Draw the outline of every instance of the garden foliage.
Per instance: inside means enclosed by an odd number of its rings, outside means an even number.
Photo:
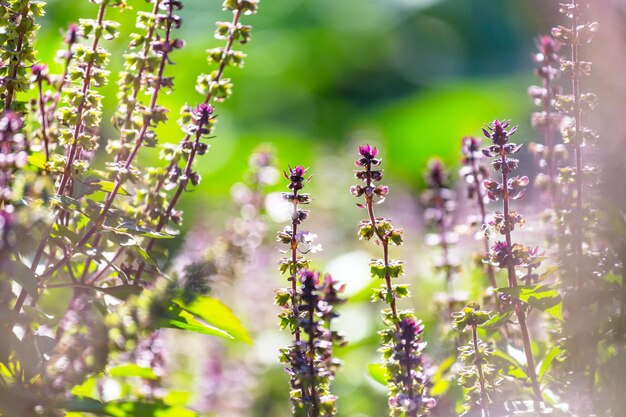
[[[196,333],[252,345],[253,338],[214,288],[238,283],[252,291],[239,290],[236,297],[252,304],[271,304],[271,300],[256,300],[262,280],[247,271],[270,229],[264,214],[268,186],[273,185],[274,155],[266,148],[252,154],[246,184],[233,188],[238,214],[198,259],[184,258],[184,265],[175,266],[166,241],[179,238],[183,218],[180,202],[202,182],[196,164],[209,150],[221,104],[232,95],[231,71],[244,65],[246,54],[238,50],[252,39],[248,17],[257,13],[259,0],[224,0],[223,10],[230,20],[218,21],[214,36],[223,46],[208,49],[207,65],[182,109],[166,108],[163,99],[177,87],[171,70],[185,44],[178,33],[184,23],[179,15],[187,2],[180,0],[147,0],[151,11],[139,11],[117,74],[111,74],[110,43],[119,36],[120,24],[108,18],[114,9],[132,11],[128,0],[90,0],[93,15],[68,26],[54,66],[40,62],[35,46],[46,4],[33,0],[0,0],[0,416],[77,416],[83,413],[107,416],[195,416],[201,412],[168,381],[166,332]],[[371,299],[377,312],[379,363],[344,364],[368,372],[387,394],[386,408],[393,417],[453,416],[536,416],[621,417],[626,404],[621,388],[626,370],[626,284],[624,277],[626,223],[622,208],[598,203],[599,169],[588,162],[600,139],[587,120],[599,99],[585,88],[592,66],[584,55],[600,25],[590,19],[585,1],[571,0],[559,5],[564,22],[536,40],[535,70],[539,83],[528,90],[536,109],[529,118],[538,138],[527,147],[518,141],[517,126],[508,119],[497,119],[482,125],[483,139],[466,135],[461,142],[459,185],[439,159],[430,160],[420,201],[424,210],[426,251],[435,257],[433,277],[443,288],[437,326],[425,325],[419,314],[431,307],[415,305],[422,281],[411,287],[401,280],[424,257],[393,259],[416,238],[415,228],[402,229],[377,209],[391,195],[380,146],[359,145],[351,193],[362,216],[353,236],[371,243]],[[313,265],[322,239],[338,249],[329,230],[317,234],[306,230],[316,203],[308,187],[314,180],[311,169],[296,164],[283,171],[287,189],[279,198],[289,211],[289,223],[275,235],[279,246],[278,273],[287,286],[274,291],[280,329],[288,340],[278,353],[294,417],[342,416],[338,385],[344,353],[350,348],[338,325],[346,299],[342,277],[319,272]],[[210,414],[224,397],[241,397],[243,380],[258,363],[243,354],[235,386],[223,382],[223,371],[208,370],[204,401]],[[117,83],[116,105],[109,125],[103,119],[104,87],[114,79]],[[173,112],[179,112],[180,139],[161,138]],[[207,349],[209,364],[236,366],[227,352]],[[518,157],[529,151],[541,172],[532,180]],[[533,183],[543,206],[521,205]],[[146,166],[143,156],[158,149],[156,166]],[[458,218],[464,208],[472,213],[465,223]],[[471,279],[476,288],[470,294],[462,291]],[[110,384],[119,388],[120,394],[110,399]],[[225,414],[245,400],[237,398]],[[509,111],[504,102],[499,110],[504,117]]]

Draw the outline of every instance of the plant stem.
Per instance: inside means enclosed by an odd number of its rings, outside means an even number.
[[[477,369],[479,376],[480,391],[481,403],[481,408],[483,413],[483,417],[489,417],[489,402],[486,391],[485,386],[485,379],[483,370],[482,365],[482,359],[479,355],[479,348],[477,332],[477,326],[475,323],[471,325],[472,331],[472,336],[474,348],[475,356],[475,365]]]
[[[299,312],[297,298],[297,260],[298,242],[296,238],[298,224],[297,221],[298,194],[298,190],[294,189],[292,200],[293,204],[292,225],[292,231],[290,248],[291,252],[291,275],[289,279],[291,282],[291,286],[292,312],[297,321],[300,315]],[[300,329],[297,325],[294,334],[296,342],[300,342]]]
[[[41,121],[41,125],[42,137],[44,144],[44,149],[45,159],[47,163],[49,160],[49,142],[47,134],[47,125],[48,123],[43,95],[43,81],[41,77],[38,77],[37,83],[38,91],[38,104],[40,113]]]
[[[579,71],[580,70],[578,41],[579,37],[579,4],[578,0],[571,0],[574,7],[572,20],[572,36],[571,49],[573,68],[572,77],[572,86],[574,102],[574,119],[575,123],[574,142],[574,149],[576,168],[575,180],[576,184],[576,213],[573,232],[575,248],[576,268],[576,283],[578,290],[583,284],[583,238],[582,233],[583,211],[583,176],[582,153],[581,146],[582,142],[581,119],[582,114],[581,107],[581,101]]]
[[[447,216],[445,204],[442,198],[437,198],[437,203],[440,214],[440,218],[438,223],[440,239],[440,246],[443,253],[443,266],[445,269],[445,278],[448,309],[449,314],[453,314],[453,302],[452,273],[449,256],[449,246],[447,240],[447,229],[446,224]],[[440,193],[442,189],[438,188],[436,192]]]
[[[511,232],[510,228],[509,203],[508,180],[506,171],[507,167],[506,160],[506,153],[503,146],[501,149],[502,169],[503,205],[504,227],[509,261],[507,265],[508,279],[508,284],[511,289],[518,286],[515,267],[511,260],[513,258]],[[520,300],[514,300],[516,314],[518,319],[522,335],[524,351],[527,360],[528,374],[530,378],[533,391],[537,401],[542,401],[542,396],[535,369],[535,362],[533,356],[524,307]]]
[[[130,101],[131,105],[127,107],[122,131],[125,129],[129,129],[131,120],[136,107],[138,95],[141,89],[141,81],[144,73],[149,51],[151,47],[151,42],[156,30],[156,25],[151,25],[147,34],[142,56],[143,59],[139,61],[136,79],[140,80],[140,82],[134,82],[133,85],[132,98]],[[159,70],[159,76],[157,76],[157,87],[154,88],[159,90],[161,86],[162,68],[164,68],[164,62],[167,61],[167,53],[164,53],[160,65]],[[153,17],[158,14],[159,6],[162,0],[155,0],[152,12]],[[166,35],[167,40],[169,41],[171,29],[171,19],[169,19],[167,24]],[[123,158],[124,148],[123,143],[119,154],[115,158],[115,162],[116,162]],[[168,14],[171,17],[173,10],[172,4],[170,3]],[[125,138],[125,135],[121,135],[119,139]],[[142,136],[141,134],[137,137],[142,137],[145,133]],[[151,109],[153,106],[151,103]]]
[[[315,303],[311,302],[309,306],[309,316],[310,324],[309,322],[310,329],[308,345],[309,345],[309,373],[311,381],[311,391],[312,413],[312,417],[317,417],[320,415],[319,404],[319,400],[317,394],[316,383],[315,360],[314,362],[315,354],[315,328],[314,324],[315,310]],[[303,396],[304,394],[304,386],[303,388]]]
[[[391,309],[395,324],[396,329],[398,329],[398,318],[396,304],[396,299],[391,282],[391,279],[389,271],[389,257],[388,253],[389,239],[381,233],[377,226],[376,218],[373,207],[373,196],[366,193],[366,204],[370,221],[373,228],[383,247],[384,262],[385,268],[385,280],[390,300],[389,304]],[[373,189],[372,185],[371,166],[369,163],[366,167],[366,176],[367,180],[366,189]]]
[[[412,361],[408,360],[412,355],[410,343],[405,343],[404,348],[406,357],[408,361],[407,368],[404,373],[405,384],[410,403],[413,404],[414,400],[413,387],[413,380],[412,376],[414,367]],[[417,408],[408,410],[408,417],[417,417]]]
[[[546,164],[549,180],[548,188],[551,206],[554,210],[557,198],[556,179],[556,175],[554,153],[554,130],[552,124],[552,87],[550,77],[550,71],[546,76],[543,80],[543,87],[546,92],[546,97],[543,103],[543,110],[544,110],[547,123],[543,131],[545,148],[547,152],[546,155]]]
[[[53,120],[53,115],[60,100],[64,88],[67,83],[66,79],[68,74],[70,65],[73,58],[72,47],[74,43],[69,43],[66,54],[66,59],[64,64],[64,68],[57,89],[53,98],[52,103],[48,110],[48,114],[49,120]]]
[[[157,224],[156,231],[160,232],[166,224],[180,197],[188,184],[190,175],[191,175],[193,162],[197,153],[198,144],[200,143],[201,133],[203,126],[204,125],[200,124],[194,141],[194,145],[191,150],[178,186],[173,197],[168,206],[164,215],[160,217],[159,223]],[[134,285],[139,285],[141,276],[145,267],[145,262],[140,261],[134,280]],[[151,238],[148,243],[145,251],[151,251],[157,239]]]
[[[66,163],[61,178],[57,192],[57,195],[64,195],[67,185],[71,178],[71,173],[73,164],[80,150],[80,146],[78,142],[78,137],[82,129],[83,113],[85,109],[86,95],[90,87],[93,67],[95,58],[95,53],[97,50],[102,31],[95,30],[93,43],[91,49],[94,54],[88,61],[81,91],[82,97],[81,101],[76,111],[77,117],[71,144]],[[102,27],[106,9],[107,3],[103,1],[100,5],[98,13],[97,23],[97,27]]]
[[[487,218],[484,198],[485,198],[482,185],[479,179],[479,170],[476,159],[472,151],[470,151],[469,159],[473,177],[477,203],[479,208],[481,225],[483,228],[487,223]],[[492,264],[487,262],[487,272],[490,285],[494,288],[498,288],[495,270]],[[484,234],[483,240],[484,246],[484,253],[488,255],[490,248],[490,244],[488,235]],[[495,303],[497,308],[499,309],[499,299],[496,292],[494,292]]]

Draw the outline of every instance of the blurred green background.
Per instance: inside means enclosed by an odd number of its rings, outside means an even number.
[[[426,160],[432,155],[440,155],[446,162],[455,163],[462,135],[479,134],[481,125],[494,118],[511,118],[522,127],[523,136],[527,134],[529,103],[525,92],[532,79],[531,52],[535,35],[549,31],[551,10],[539,1],[460,0],[317,0],[263,0],[258,15],[244,19],[254,26],[253,41],[242,48],[248,55],[244,69],[231,69],[229,74],[235,83],[234,94],[230,100],[218,106],[219,122],[212,153],[201,161],[198,169],[206,176],[221,179],[202,185],[203,193],[186,201],[212,204],[208,192],[225,196],[232,182],[240,177],[246,165],[246,156],[259,143],[270,142],[275,146],[281,165],[300,163],[314,167],[316,156],[322,153],[345,154],[356,141],[369,140],[385,148],[389,173],[419,187]],[[181,136],[175,121],[179,106],[201,100],[194,88],[195,78],[207,69],[205,49],[221,45],[212,36],[215,20],[230,20],[217,0],[188,0],[182,13],[183,27],[178,33],[187,43],[186,48],[172,56],[178,65],[169,69],[170,75],[176,76],[176,92],[160,101],[171,110],[171,122],[160,136],[160,141],[177,142]],[[41,60],[51,63],[56,50],[61,47],[61,30],[80,17],[95,17],[95,6],[87,1],[49,0],[38,44]],[[116,75],[129,38],[123,36],[104,45],[112,52],[110,88],[104,90],[106,111],[110,115],[116,100],[114,94]],[[109,11],[107,18],[122,22],[122,34],[128,34],[134,27],[134,11],[149,8],[145,1],[129,0],[134,10]]]
[[[461,137],[480,134],[481,125],[496,118],[509,118],[520,125],[519,141],[534,139],[528,123],[532,107],[525,90],[534,82],[531,57],[534,37],[547,32],[556,19],[554,4],[539,0],[261,0],[259,15],[243,17],[245,22],[254,26],[252,41],[241,49],[248,54],[244,69],[228,69],[235,86],[232,99],[217,105],[218,123],[211,151],[196,164],[204,180],[194,193],[187,193],[180,203],[185,212],[184,232],[204,231],[207,245],[218,235],[233,214],[228,192],[245,172],[249,153],[261,143],[272,144],[281,167],[298,164],[309,166],[315,176],[308,190],[315,195],[309,229],[319,234],[325,251],[311,257],[317,267],[328,269],[347,282],[352,301],[345,307],[341,326],[348,334],[351,345],[342,354],[347,363],[335,384],[341,417],[381,416],[386,414],[385,390],[367,376],[366,365],[376,361],[377,329],[380,325],[376,306],[369,303],[368,259],[377,255],[376,248],[356,240],[355,229],[360,216],[349,193],[356,145],[365,141],[378,146],[383,154],[386,181],[392,185],[392,195],[379,211],[407,229],[408,243],[393,255],[408,262],[406,282],[413,283],[412,305],[427,324],[427,338],[433,361],[443,361],[452,353],[440,335],[432,295],[443,288],[442,277],[432,273],[432,257],[422,243],[424,233],[418,199],[428,158],[439,156],[452,169],[458,165]],[[256,347],[226,346],[202,338],[172,337],[172,386],[194,391],[193,403],[223,417],[247,416],[289,416],[287,377],[276,363],[277,348],[289,342],[286,336],[277,333],[276,309],[272,307],[273,288],[282,285],[274,264],[280,256],[270,235],[284,224],[269,223],[269,242],[259,253],[254,277],[269,277],[257,292],[265,301],[245,299],[226,289],[222,294],[255,333]],[[217,0],[186,0],[182,28],[178,34],[188,45],[171,56],[177,64],[167,71],[175,77],[176,91],[159,102],[172,110],[170,123],[159,132],[161,142],[177,142],[182,135],[175,121],[179,106],[202,100],[194,88],[196,77],[207,69],[205,50],[222,44],[213,38],[214,21],[230,19]],[[49,0],[38,43],[41,60],[51,63],[56,50],[61,48],[62,29],[80,17],[95,17],[96,6],[86,0]],[[135,19],[133,10],[110,12],[107,18],[122,22],[122,37],[106,45],[112,53],[110,86],[105,89],[105,113],[110,116],[115,106],[116,76]],[[472,269],[471,251],[462,256],[467,267],[460,287],[472,291],[482,278]],[[197,361],[218,358],[224,380],[207,378]],[[228,393],[240,388],[244,393],[202,406],[206,392],[219,393],[221,383]],[[172,254],[183,254],[194,243],[182,238],[171,243]],[[143,164],[160,165],[155,152],[142,153]],[[134,10],[149,8],[145,1],[128,0]],[[265,303],[262,317],[249,306],[255,302]],[[108,124],[102,140],[116,134]],[[525,161],[526,170],[536,169],[531,162]],[[285,221],[277,214],[270,218]]]

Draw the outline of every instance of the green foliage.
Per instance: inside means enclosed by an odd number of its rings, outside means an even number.
[[[562,299],[558,292],[555,289],[545,285],[537,285],[533,286],[520,286],[509,288],[500,288],[496,290],[499,292],[510,295],[526,303],[532,307],[543,311],[550,316],[558,320],[563,320],[563,306]]]
[[[252,340],[239,320],[230,309],[217,299],[206,296],[195,297],[189,304],[181,299],[175,299],[174,302],[184,310],[212,326],[221,330],[229,335],[234,339],[242,341],[252,345]]]
[[[161,401],[156,402],[132,401],[121,401],[103,402],[87,397],[77,397],[65,402],[64,407],[71,413],[67,415],[71,417],[73,412],[85,412],[99,416],[116,417],[194,417],[198,414],[183,407],[168,405]]]

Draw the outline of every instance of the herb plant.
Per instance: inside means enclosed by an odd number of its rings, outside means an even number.
[[[366,211],[368,217],[360,222],[358,236],[363,240],[375,239],[378,245],[382,246],[383,258],[372,260],[370,266],[372,277],[384,280],[384,284],[372,293],[372,301],[383,301],[389,306],[382,311],[383,322],[386,328],[380,332],[382,357],[384,362],[390,406],[392,415],[414,417],[427,415],[429,409],[434,407],[436,402],[427,393],[427,377],[423,369],[423,351],[426,345],[422,341],[423,325],[410,310],[398,310],[397,300],[410,296],[408,286],[404,284],[392,284],[392,280],[404,274],[404,262],[389,258],[389,244],[398,246],[403,243],[403,229],[395,228],[389,219],[375,216],[374,204],[382,202],[389,193],[389,187],[379,184],[383,178],[383,172],[379,167],[382,161],[378,156],[378,149],[367,144],[358,148],[359,158],[356,162],[357,169],[355,173],[356,179],[361,181],[363,185],[357,184],[350,189],[355,197],[364,199],[364,204],[358,203],[358,207]]]
[[[280,176],[274,165],[286,156],[248,144],[266,135],[257,125],[245,131],[245,139],[211,149],[223,103],[233,95],[235,70],[244,66],[247,55],[239,50],[253,39],[248,19],[258,12],[259,0],[224,0],[204,69],[189,65],[183,15],[205,8],[184,0],[83,0],[60,5],[33,0],[0,0],[0,416],[44,417],[94,415],[114,417],[275,416],[319,417],[375,414],[384,408],[394,417],[506,417],[510,416],[621,417],[626,401],[620,390],[626,370],[626,217],[622,208],[599,197],[598,189],[621,194],[613,172],[602,174],[596,157],[608,149],[591,125],[619,133],[596,109],[600,92],[592,82],[591,41],[602,26],[593,20],[594,9],[585,0],[566,0],[557,6],[562,16],[549,35],[538,36],[532,57],[538,82],[527,91],[536,107],[528,119],[538,139],[525,147],[512,141],[518,127],[498,118],[481,129],[486,139],[463,136],[458,155],[424,155],[441,138],[407,144],[386,165],[395,178],[405,161],[407,182],[394,184],[393,212],[407,229],[376,212],[390,194],[378,146],[359,146],[351,192],[365,218],[358,223],[358,239],[373,242],[374,260],[358,264],[362,249],[348,253],[347,205],[337,194],[349,174],[341,168],[342,147],[331,157],[312,161],[320,179],[312,183],[311,169],[299,164],[284,170],[286,193],[272,188]],[[291,89],[288,63],[304,51],[288,47],[281,56],[261,56],[250,72],[255,77],[275,77],[282,88],[267,88],[260,103],[246,96],[233,100],[234,126],[249,123],[242,110],[259,112],[263,127],[276,115],[267,106]],[[86,14],[73,23],[64,22],[55,62],[45,62],[34,46],[48,47],[46,11],[75,6]],[[218,178],[203,183],[201,173],[216,177],[209,150],[220,158],[233,151],[223,171],[241,170],[252,147],[245,180],[231,188],[233,203],[212,192]],[[259,24],[287,21],[307,40],[323,38],[292,10],[323,10],[294,3]],[[352,57],[348,44],[358,14],[337,13],[341,37],[330,37],[337,49]],[[456,97],[445,95],[446,123],[462,129],[474,109],[454,106]],[[184,221],[183,207],[190,193],[207,189],[211,203],[196,206],[198,224]],[[354,81],[337,76],[321,63],[313,71],[341,81],[341,94],[353,97]],[[321,131],[327,128],[325,101],[304,111]],[[258,45],[265,52],[279,38],[287,46],[297,45],[267,29]],[[287,286],[270,295],[278,276],[271,252],[277,243],[282,254],[277,267]],[[395,144],[407,129],[386,129],[378,139]],[[445,313],[430,301],[445,280]],[[549,2],[526,9],[552,20]],[[197,95],[184,89],[177,72],[193,78]],[[271,244],[267,236],[273,222],[287,222]],[[505,100],[489,110],[512,114],[517,109]],[[249,332],[227,304],[246,311]],[[289,157],[322,148],[303,142]],[[288,117],[300,116],[302,108],[288,100]],[[483,8],[476,8],[481,26],[491,20]],[[314,218],[309,220],[313,188],[318,199]],[[172,134],[172,112],[178,113],[179,134]],[[266,355],[280,340],[279,361]],[[383,363],[365,365],[375,354],[376,345]],[[324,237],[326,252],[322,250],[311,227]],[[615,11],[619,2],[607,2],[600,7]],[[359,265],[369,269],[371,282],[361,275]],[[121,12],[132,15],[136,23],[128,25]],[[349,345],[342,329],[358,340]],[[538,163],[528,165],[526,148]],[[209,161],[211,169],[199,169],[198,162]],[[460,159],[458,178],[451,162]],[[468,215],[469,228],[456,220]],[[485,83],[486,96],[497,88]],[[303,66],[297,76],[311,77]],[[423,156],[427,166],[413,164]]]

